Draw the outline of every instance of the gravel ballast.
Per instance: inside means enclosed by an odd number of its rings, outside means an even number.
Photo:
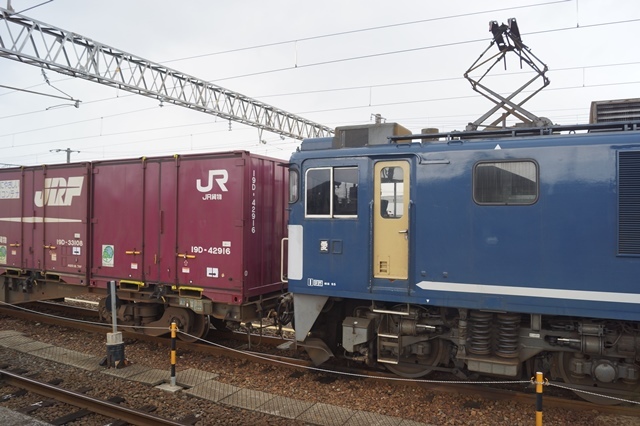
[[[535,423],[535,396],[531,397],[531,404],[483,399],[481,387],[476,395],[465,395],[443,392],[434,392],[413,386],[307,370],[303,371],[221,356],[210,356],[178,350],[177,369],[182,370],[190,368],[219,374],[216,380],[235,386],[316,403],[323,403],[436,425],[530,425]],[[9,349],[0,348],[0,362],[39,372],[37,379],[43,381],[59,378],[65,379],[61,386],[72,390],[81,386],[89,386],[93,389],[87,394],[106,398],[117,394],[125,398],[125,405],[135,408],[151,404],[157,407],[155,414],[176,420],[194,414],[198,419],[197,425],[300,425],[308,423],[253,411],[240,409],[189,396],[181,392],[167,393],[144,384],[60,364]],[[35,340],[96,356],[106,355],[106,338],[89,333],[38,323],[34,324],[6,316],[0,316],[0,329],[18,331]],[[640,418],[602,415],[595,410],[583,411],[546,408],[544,414],[544,425],[640,425]],[[125,356],[131,362],[169,371],[170,349],[168,340],[162,343],[150,343],[128,338],[125,342]],[[58,405],[37,410],[32,416],[42,420],[49,421],[69,412],[70,408]],[[27,395],[1,402],[0,406],[15,410],[38,401],[38,396]],[[83,425],[105,424],[104,420],[94,417],[73,423]],[[0,389],[0,394],[4,395],[12,391],[7,385]]]

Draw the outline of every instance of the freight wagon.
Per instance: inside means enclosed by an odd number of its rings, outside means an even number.
[[[118,288],[117,318],[121,324],[140,326],[147,334],[162,334],[172,321],[177,321],[183,338],[192,339],[206,335],[210,320],[219,326],[230,325],[265,317],[286,287],[280,278],[282,263],[280,241],[284,237],[287,218],[285,194],[288,176],[277,160],[241,152],[147,158],[7,169],[0,170],[0,279],[3,283],[0,300],[9,303],[54,299],[86,293],[104,294],[109,282],[116,281]],[[109,321],[112,315],[103,298],[100,304],[101,315]]]

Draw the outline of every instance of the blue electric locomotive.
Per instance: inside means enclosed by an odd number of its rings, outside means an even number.
[[[619,123],[481,132],[412,135],[398,124],[340,127],[333,138],[306,140],[290,162],[290,208],[288,281],[293,296],[296,338],[318,364],[334,355],[385,367],[405,377],[420,377],[435,370],[448,370],[465,377],[474,374],[529,378],[536,369],[580,388],[637,398],[640,387],[640,124]]]

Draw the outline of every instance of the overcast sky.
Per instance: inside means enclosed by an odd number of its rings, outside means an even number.
[[[524,105],[527,109],[558,124],[587,123],[590,101],[640,97],[640,61],[635,44],[640,37],[640,4],[637,0],[497,1],[427,1],[327,0],[320,2],[295,0],[199,1],[131,0],[55,0],[26,11],[24,15],[238,92],[330,127],[369,123],[373,114],[380,114],[389,122],[398,122],[416,133],[429,126],[445,131],[463,129],[494,105],[473,91],[462,75],[490,44],[489,21],[505,22],[516,17],[525,43],[549,69],[550,86]],[[46,84],[39,68],[0,58],[0,85],[59,95],[59,90],[82,101],[77,109],[65,101],[0,87],[0,164],[34,165],[66,162],[66,153],[51,150],[72,148],[72,161],[81,161],[218,151],[243,150],[286,159],[301,141],[264,132],[262,144],[257,129],[173,105],[159,106],[159,101],[47,71],[52,87]],[[498,67],[486,82],[490,88],[505,95],[534,76],[513,59]],[[10,0],[16,13],[46,0]],[[7,7],[7,0],[0,0],[0,7]]]

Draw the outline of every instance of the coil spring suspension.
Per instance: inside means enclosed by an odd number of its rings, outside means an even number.
[[[517,358],[519,355],[519,339],[520,315],[516,314],[497,314],[497,337],[495,354],[500,357],[505,358]]]
[[[489,355],[492,351],[492,335],[493,329],[492,324],[493,314],[488,312],[471,311],[469,321],[470,325],[470,344],[467,350],[470,353],[478,355]]]

